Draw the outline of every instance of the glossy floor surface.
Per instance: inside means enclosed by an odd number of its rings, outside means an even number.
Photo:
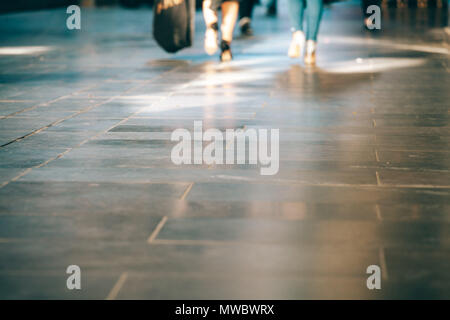
[[[4,299],[106,299],[214,299],[218,298],[279,299],[343,298],[358,299],[402,298],[450,298],[450,177],[449,144],[450,59],[441,10],[384,11],[381,31],[363,30],[360,5],[348,2],[325,9],[319,42],[317,68],[306,68],[300,60],[290,60],[286,55],[290,37],[285,6],[277,19],[266,18],[259,7],[254,18],[255,37],[248,39],[237,38],[233,45],[235,61],[220,65],[218,56],[208,57],[203,51],[203,21],[198,14],[195,46],[172,55],[163,52],[151,37],[151,13],[149,9],[127,10],[119,8],[82,9],[81,30],[67,30],[65,9],[2,15],[0,21],[0,297]],[[202,120],[204,129],[279,129],[279,172],[275,175],[260,175],[259,165],[175,165],[171,160],[171,133],[178,128],[193,130],[194,120]],[[81,290],[68,290],[66,269],[70,264],[81,267]],[[368,290],[366,268],[372,264],[381,267],[381,290]]]

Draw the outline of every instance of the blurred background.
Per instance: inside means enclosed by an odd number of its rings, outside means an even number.
[[[98,6],[121,6],[129,8],[150,7],[154,4],[154,0],[41,0],[37,1],[31,0],[18,0],[16,1],[4,1],[0,3],[0,12],[5,12],[31,10],[35,10],[53,8],[66,6],[74,4],[80,5],[85,7]],[[378,4],[385,7],[398,8],[448,8],[448,0],[361,0],[362,6],[367,6],[371,4]],[[345,1],[346,0],[329,0],[324,3],[331,2]],[[259,0],[259,4],[264,4],[269,1]],[[202,0],[197,0],[198,8]]]
[[[217,56],[208,56],[203,49],[205,27],[201,12],[197,12],[194,45],[175,54],[165,53],[152,38],[152,0],[0,0],[0,213],[0,299],[387,299],[449,299],[450,291],[450,83],[448,1],[339,1],[326,6],[320,31],[317,68],[309,68],[286,57],[290,39],[287,0],[278,0],[278,18],[268,17],[264,8],[270,0],[260,0],[252,22],[256,34],[249,38],[236,36],[233,42],[234,62],[221,65]],[[176,166],[169,157],[174,144],[168,138],[176,128],[192,128],[193,120],[203,120],[204,128],[280,128],[280,174],[262,177],[254,166]],[[382,6],[382,30],[365,30],[363,12],[371,3]],[[82,30],[68,30],[66,7],[75,4],[82,6]],[[366,267],[376,264],[382,269],[382,290],[368,290]],[[82,269],[82,290],[68,290],[66,268],[75,264]]]
[[[382,13],[384,21],[393,20],[418,28],[422,27],[445,27],[449,25],[449,17],[448,12],[449,4],[449,0],[361,0],[362,17],[367,7],[371,5],[378,5],[383,8]],[[29,0],[19,0],[15,1],[5,1],[0,3],[0,14],[5,13],[27,11],[66,7],[74,4],[79,5],[85,8],[94,7],[121,7],[131,9],[151,9],[155,0],[41,0],[37,1]],[[258,5],[265,7],[270,11],[272,6],[277,4],[272,0],[256,0]],[[344,2],[347,0],[324,0],[325,5],[330,5],[336,2]],[[196,0],[198,11],[201,7],[202,0]],[[450,31],[448,31],[446,36],[450,37]]]

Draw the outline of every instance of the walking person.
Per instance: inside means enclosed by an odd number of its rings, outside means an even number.
[[[228,61],[232,60],[231,45],[234,29],[238,15],[239,8],[239,4],[238,0],[203,0],[203,13],[206,26],[205,40],[204,45],[205,50],[209,55],[213,55],[219,47],[218,38],[219,40],[218,10],[221,9],[222,13],[221,24],[220,29],[221,33],[220,50],[221,50],[220,57],[220,61]]]
[[[267,5],[266,16],[269,17],[276,17],[277,15],[277,0],[269,0]]]
[[[253,35],[253,30],[251,26],[252,16],[254,7],[256,4],[258,0],[241,0],[239,10],[239,23],[240,30],[242,35],[245,36],[249,37]]]
[[[289,0],[289,16],[292,27],[292,38],[288,53],[289,57],[294,58],[300,57],[304,47],[304,62],[308,65],[314,65],[316,61],[316,57],[317,37],[320,23],[323,11],[323,0]],[[306,38],[303,29],[303,22],[305,7],[306,4]],[[306,40],[306,46],[305,43],[305,38]]]

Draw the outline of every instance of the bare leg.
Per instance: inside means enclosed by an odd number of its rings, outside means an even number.
[[[303,20],[305,8],[304,0],[288,0],[288,9],[289,17],[292,28],[292,40],[288,52],[289,57],[294,58],[300,57],[301,56],[305,41],[305,36],[303,32]]]
[[[234,28],[237,20],[239,9],[239,3],[236,1],[226,1],[221,4],[222,12],[222,19],[221,30],[222,34],[221,49],[222,53],[221,54],[221,61],[230,61],[232,58],[230,47],[231,41],[232,41]]]
[[[202,4],[203,14],[206,26],[208,27],[212,25],[213,24],[218,22],[218,18],[217,13],[215,10],[211,9],[211,0],[204,0]]]
[[[202,10],[203,8],[203,14],[206,26],[205,40],[204,45],[205,51],[210,55],[214,54],[218,48],[218,31],[217,26],[218,18],[217,11],[211,9],[211,0],[204,0]]]
[[[238,16],[239,8],[239,3],[236,1],[226,1],[221,4],[222,12],[222,23],[221,27],[222,35],[222,39],[228,42],[232,42],[233,32],[236,22]]]

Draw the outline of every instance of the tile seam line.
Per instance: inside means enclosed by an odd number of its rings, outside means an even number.
[[[166,223],[168,219],[168,217],[167,216],[163,216],[157,225],[148,238],[147,241],[148,244],[153,244],[162,229]]]
[[[33,167],[28,168],[22,172],[18,175],[0,185],[0,188],[2,188],[10,183],[19,179],[29,173],[34,169],[40,168],[44,166],[53,161],[63,157],[66,154],[74,149],[83,145],[87,142],[98,136],[107,132],[113,128],[114,126],[106,130],[98,133],[84,140],[77,145],[73,147],[69,148],[55,156],[45,161],[44,162]],[[116,125],[120,125],[123,122],[127,121],[129,119],[127,118],[120,120]]]
[[[105,300],[115,300],[121,289],[125,283],[128,277],[128,272],[122,272],[111,290]]]
[[[271,185],[276,186],[307,187],[322,187],[345,188],[364,188],[369,189],[373,188],[390,189],[416,189],[439,190],[446,190],[450,189],[450,186],[436,185],[407,185],[395,184],[391,185],[385,184],[380,185],[372,184],[355,185],[347,184],[325,184],[303,183],[277,182],[275,183],[271,183]],[[69,182],[80,183],[100,183],[123,184],[160,184],[183,185],[190,182],[156,180],[152,181],[142,181],[122,182],[122,183],[114,181],[92,181],[94,182],[78,180],[69,181]],[[26,169],[15,177],[0,184],[0,188],[24,176],[32,170],[30,169],[36,169],[44,166],[54,160],[61,157],[72,150],[67,150],[39,165]],[[209,180],[197,181],[196,184],[231,184],[235,185],[240,184],[263,185],[267,184],[267,181],[253,182],[245,181],[245,183],[240,182],[236,182],[236,180],[225,180],[218,182],[216,182]],[[60,180],[36,180],[27,182],[44,182],[51,183],[64,182]]]
[[[133,116],[141,112],[142,108],[137,111],[133,113],[107,129],[96,134],[84,140],[79,144],[67,149],[63,152],[54,157],[51,158],[40,164],[33,167],[28,168],[22,172],[18,175],[9,180],[4,182],[0,185],[0,189],[6,186],[10,183],[15,181],[21,178],[29,173],[34,169],[42,167],[55,160],[61,158],[66,154],[74,149],[79,147],[83,145],[94,138],[109,131],[122,123],[127,121]],[[181,65],[170,70],[165,72],[157,77],[150,79],[147,81],[143,82],[136,86],[124,92],[129,92],[133,90],[141,87],[177,70],[186,66]],[[159,101],[164,100],[173,95],[176,91],[172,91],[166,96]],[[107,101],[109,102],[113,100],[118,97],[122,96],[123,94],[116,96]],[[182,85],[183,89],[189,86],[190,82],[185,85]]]
[[[165,238],[161,239],[154,239],[151,244],[153,245],[166,246],[174,245],[175,246],[239,246],[259,246],[263,245],[286,246],[290,246],[297,247],[297,244],[273,243],[269,242],[265,243],[250,241],[234,241],[220,240],[190,239],[168,239]],[[386,263],[384,257],[384,247],[379,245],[378,250],[378,256],[380,261],[383,261],[380,266],[385,274],[383,277],[387,276],[387,270]],[[351,248],[346,250],[352,250]]]
[[[106,100],[90,106],[85,108],[66,117],[55,121],[45,126],[35,130],[21,137],[15,139],[4,144],[0,145],[0,148],[7,146],[13,143],[18,142],[36,134],[46,130],[51,127],[59,124],[65,121],[73,118],[81,114],[83,114],[109,102],[113,101],[121,96],[156,80],[170,73],[176,69],[184,66],[179,66],[160,75],[156,77],[140,83],[137,85],[126,90],[122,93],[118,95],[111,97]],[[137,114],[139,112],[135,112],[133,115]]]
[[[92,105],[81,110],[61,119],[59,119],[45,126],[35,130],[21,137],[15,139],[4,144],[0,145],[0,149],[1,148],[5,147],[16,142],[19,142],[27,138],[36,134],[44,131],[47,129],[59,124],[63,122],[71,119],[81,114],[83,114],[104,104],[113,101],[115,97],[113,97],[109,99],[104,101],[97,104]]]
[[[385,251],[383,246],[382,245],[379,249],[379,257],[381,270],[382,274],[382,278],[383,280],[387,280],[389,279],[387,265],[385,257]]]
[[[188,197],[187,196],[191,190],[194,184],[194,182],[191,182],[185,190],[181,197],[180,196],[180,200],[184,200]]]
[[[450,185],[418,185],[396,184],[386,184],[384,183],[380,185],[374,184],[344,184],[322,183],[308,183],[285,181],[247,181],[245,180],[245,184],[252,184],[252,185],[265,184],[269,183],[275,186],[304,186],[321,187],[354,188],[382,188],[387,189],[391,188],[418,189],[450,189]],[[236,182],[236,180],[227,180],[225,179],[218,182],[208,180],[195,182],[195,183],[208,184],[244,184],[244,183],[240,182]]]
[[[24,112],[30,111],[36,109],[36,108],[44,106],[48,104],[52,104],[61,100],[63,100],[76,95],[85,91],[96,87],[100,85],[96,84],[95,84],[76,91],[71,93],[67,95],[61,96],[59,97],[46,102],[39,103],[30,107],[24,109],[7,115],[2,117],[1,119],[7,119],[15,116]]]

